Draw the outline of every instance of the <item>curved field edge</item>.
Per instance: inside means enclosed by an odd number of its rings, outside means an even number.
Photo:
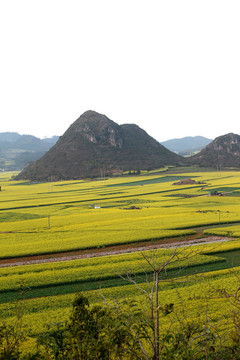
[[[240,226],[239,224],[237,225],[232,225],[224,227],[224,225],[219,228],[219,227],[208,229],[204,230],[204,234],[209,235],[210,235],[229,236],[239,238],[240,236]]]
[[[205,312],[206,308],[211,321],[216,323],[228,318],[231,314],[231,310],[227,301],[217,296],[217,290],[223,288],[227,291],[235,291],[238,284],[237,277],[240,273],[239,266],[234,273],[224,270],[215,271],[199,275],[183,278],[179,281],[175,280],[161,282],[160,287],[160,303],[163,305],[167,303],[173,303],[176,312],[182,313],[183,309],[182,307],[184,302],[184,313],[193,320],[200,316],[202,319],[206,316]],[[65,321],[69,315],[71,308],[71,304],[74,298],[75,294],[69,294],[65,295],[52,296],[36,299],[28,299],[24,300],[24,306],[25,312],[23,318],[23,323],[29,334],[30,335],[37,334],[46,331],[46,325],[50,323],[55,323]],[[114,287],[106,289],[101,289],[87,292],[87,296],[89,297],[91,304],[96,304],[103,303],[103,297],[113,304],[121,299],[134,300],[142,304],[145,300],[142,292],[133,285],[126,285],[123,287]],[[8,321],[8,323],[13,323],[16,319],[14,315],[15,305],[10,303],[0,304],[2,318]],[[169,324],[168,321],[165,317],[162,323],[165,330]],[[143,290],[152,284],[142,284]],[[227,324],[223,321],[224,326]]]
[[[119,183],[114,191],[122,193],[126,190],[124,202],[119,195],[119,204],[114,199],[113,193],[108,199],[106,193],[110,190],[103,188],[105,184],[95,183],[92,187],[88,184],[87,194],[78,188],[83,184],[68,185],[72,191],[71,204],[65,204],[65,201],[60,201],[57,197],[70,196],[70,192],[58,193],[56,184],[51,185],[54,191],[48,191],[49,184],[23,186],[19,185],[19,193],[14,185],[1,193],[1,202],[5,199],[7,206],[9,201],[21,211],[31,214],[33,207],[36,217],[30,220],[2,223],[4,231],[19,231],[15,234],[1,234],[2,241],[0,245],[1,249],[4,242],[8,245],[10,237],[16,236],[15,241],[12,245],[10,253],[22,242],[25,248],[31,250],[39,244],[45,248],[55,238],[55,248],[62,237],[69,245],[71,238],[79,242],[79,225],[75,234],[69,229],[76,226],[76,212],[91,212],[91,226],[85,225],[85,232],[92,232],[95,238],[100,230],[98,223],[103,222],[102,234],[109,234],[115,242],[117,231],[111,233],[111,224],[106,222],[107,216],[115,216],[115,222],[118,226],[119,233],[129,227],[137,233],[154,229],[153,233],[182,226],[189,228],[198,224],[219,223],[219,208],[221,212],[221,222],[239,221],[239,205],[237,197],[238,190],[237,186],[233,189],[233,183],[239,184],[239,174],[233,174],[225,178],[215,174],[206,174],[202,177],[208,182],[208,190],[204,190],[199,187],[178,188],[177,191],[171,191],[172,183],[143,185],[150,188],[143,191],[140,186],[133,185],[131,189],[127,186],[123,189]],[[161,304],[173,302],[175,308],[181,311],[181,307],[184,302],[184,308],[193,320],[204,316],[205,304],[210,309],[208,313],[214,323],[227,318],[228,308],[212,294],[220,287],[234,291],[238,285],[239,268],[234,268],[236,275],[231,272],[222,270],[180,279],[180,281],[174,280],[161,282]],[[32,334],[46,330],[46,323],[64,320],[69,312],[74,294],[67,295],[49,296],[46,291],[43,298],[25,300],[25,309],[24,324]],[[143,299],[134,286],[126,285],[101,290],[102,294],[108,299],[113,301],[122,298],[135,299],[142,304]],[[90,198],[95,199],[103,199],[101,206],[109,209],[119,207],[131,206],[142,207],[142,210],[124,210],[108,211],[108,215],[106,209],[93,209],[89,211]],[[14,303],[5,303],[0,306],[1,315],[8,322],[14,321]],[[233,194],[229,196],[217,197],[206,196],[207,191],[213,189],[226,188],[227,180],[229,189],[233,190]],[[92,303],[100,302],[99,291],[88,291]],[[45,207],[39,206],[31,207],[41,196],[45,196]],[[191,195],[200,195],[196,197],[188,198],[176,196],[167,197],[169,191],[173,195],[183,194],[187,192]],[[148,217],[144,223],[143,217],[136,222],[135,218],[139,216],[140,212],[153,216],[152,220]],[[76,196],[81,197],[85,196],[86,201],[73,201]],[[120,211],[124,219],[120,224],[118,218]],[[26,207],[21,210],[22,198],[26,203]],[[48,218],[47,213],[51,216],[50,228],[48,228]],[[239,248],[237,239],[232,247]],[[217,252],[216,249],[205,249],[210,252]],[[92,193],[98,191],[98,196],[93,197]],[[66,215],[66,223],[61,223]],[[157,225],[153,226],[157,218]],[[41,237],[45,240],[41,244]],[[23,247],[17,249],[23,251]],[[163,321],[163,327],[167,323]],[[91,239],[87,238],[89,244]],[[139,222],[139,227],[135,226]]]
[[[122,230],[120,234],[110,230],[107,235],[103,234],[96,234],[95,239],[89,239],[87,235],[83,235],[79,234],[76,239],[65,234],[56,234],[50,239],[48,238],[44,243],[44,239],[38,241],[35,239],[33,234],[26,234],[20,244],[17,237],[11,241],[10,240],[10,236],[6,237],[9,239],[6,244],[1,246],[1,252],[0,259],[7,259],[35,255],[47,255],[75,251],[96,249],[121,245],[126,244],[133,244],[147,242],[155,242],[161,240],[167,240],[174,237],[182,237],[195,234],[195,230],[162,230],[160,235],[156,236],[157,230],[151,233],[147,230],[145,235],[143,230],[140,235],[138,231],[134,234],[130,231]]]
[[[32,288],[49,287],[59,285],[63,285],[71,283],[82,283],[92,281],[98,281],[111,279],[128,274],[142,274],[151,272],[151,266],[147,263],[146,258],[162,263],[167,262],[170,257],[174,255],[175,249],[160,249],[155,251],[148,251],[117,255],[86,259],[31,265],[27,265],[0,269],[0,292],[16,290],[21,282],[26,287]],[[167,266],[168,270],[183,268],[212,263],[220,262],[224,260],[214,255],[205,255],[197,249],[183,248],[178,251],[178,258]]]
[[[185,175],[174,175],[174,179],[170,175],[135,177],[91,182],[77,181],[57,183],[33,184],[22,185],[15,182],[5,182],[1,194],[0,209],[18,208],[18,212],[8,210],[2,211],[3,219],[0,236],[1,259],[26,256],[48,254],[87,249],[102,248],[115,245],[157,241],[162,239],[166,242],[168,238],[194,234],[194,227],[198,226],[217,225],[219,220],[219,208],[221,212],[221,222],[226,224],[240,221],[237,197],[240,189],[237,185],[239,178],[238,173],[228,173],[221,177],[215,173],[188,173],[185,177],[192,177],[205,182],[205,185],[173,186],[173,182],[178,177],[182,179]],[[231,192],[231,196],[213,197],[207,195],[213,189],[223,189],[227,193]],[[188,198],[182,197],[186,192],[193,197]]]
[[[109,287],[126,285],[127,282],[125,278],[132,274],[136,277],[136,281],[142,283],[145,279],[146,274],[151,274],[151,267],[146,263],[146,258],[153,259],[159,263],[164,263],[174,253],[174,249],[162,249],[155,251],[147,251],[121,255],[114,255],[105,257],[66,261],[65,262],[47,263],[35,265],[27,265],[0,269],[0,298],[1,302],[15,301],[17,297],[20,283],[27,289],[26,297],[48,296],[52,294],[59,294],[90,290],[99,287]],[[166,280],[170,277],[209,271],[232,267],[221,254],[225,251],[239,250],[240,244],[236,241],[230,241],[229,243],[198,245],[191,247],[186,247],[179,251],[180,258],[175,262],[170,264],[167,268],[167,273],[163,276]]]

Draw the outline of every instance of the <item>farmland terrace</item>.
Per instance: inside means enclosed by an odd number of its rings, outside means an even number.
[[[62,252],[53,254],[53,253],[42,255],[30,256],[18,257],[7,259],[0,259],[0,268],[5,267],[25,265],[42,263],[46,263],[88,258],[120,254],[128,253],[146,251],[144,250],[164,249],[175,248],[186,246],[190,246],[197,245],[205,243],[217,243],[232,240],[232,238],[228,237],[215,236],[205,237],[199,238],[200,234],[199,232],[194,235],[187,236],[176,241],[176,238],[170,238],[164,241],[162,240],[154,242],[154,244],[149,245],[149,241],[141,244],[141,246],[138,244],[126,244],[115,246],[110,246],[106,249],[91,249],[76,251]]]

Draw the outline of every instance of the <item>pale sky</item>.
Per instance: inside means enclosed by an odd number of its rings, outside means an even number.
[[[40,137],[56,135],[62,135],[73,122],[86,110],[94,110],[107,116],[118,124],[133,123],[138,125],[159,141],[188,136],[201,135],[212,139],[230,132],[240,133],[240,0],[230,0],[164,0],[77,0],[0,0],[0,132],[15,131]]]

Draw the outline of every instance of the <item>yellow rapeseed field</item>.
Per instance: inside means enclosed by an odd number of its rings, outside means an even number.
[[[217,246],[209,245],[202,247],[195,247],[196,252],[202,252],[188,262],[190,266],[201,264],[214,264],[225,261],[213,252],[232,251],[240,248],[240,209],[239,205],[240,185],[240,172],[231,172],[213,172],[173,173],[167,172],[93,180],[84,180],[44,183],[29,183],[25,181],[18,182],[11,179],[12,173],[2,173],[0,177],[0,259],[53,253],[86,249],[96,249],[122,244],[142,243],[148,241],[150,245],[160,241],[167,243],[169,239],[184,240],[186,235],[197,234],[201,229],[207,237],[210,234],[228,236],[232,236],[236,239]],[[117,276],[130,272],[137,273],[149,270],[142,255],[134,253],[81,260],[76,260],[47,264],[26,265],[0,269],[0,307],[1,317],[11,323],[15,317],[14,302],[18,297],[18,290],[22,285],[27,291],[31,288],[31,299],[26,298],[24,322],[32,333],[44,331],[45,323],[66,320],[74,294],[79,288],[79,284],[93,283],[94,288],[102,287],[102,293],[107,299],[135,298],[142,302],[142,294],[132,285],[110,283],[117,280]],[[230,291],[236,287],[236,276],[228,270],[208,271],[210,272],[185,278],[180,281],[165,281],[161,283],[161,303],[173,302],[180,311],[182,302],[187,302],[187,309],[193,318],[202,316],[202,310],[205,305],[211,303],[211,315],[216,322],[227,308],[218,298],[209,297],[211,289],[223,286]],[[173,250],[158,250],[157,262],[164,262]],[[92,302],[100,302],[99,290],[89,290],[88,294]],[[173,185],[178,181],[189,178],[193,179],[197,182],[193,184]],[[239,273],[240,269],[236,267],[234,272]],[[212,251],[213,255],[203,255]]]

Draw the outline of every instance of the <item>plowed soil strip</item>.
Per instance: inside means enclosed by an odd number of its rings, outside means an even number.
[[[211,236],[206,238],[183,241],[163,243],[141,246],[130,246],[123,248],[114,248],[103,251],[103,250],[95,252],[84,252],[84,251],[76,253],[67,253],[57,254],[53,254],[46,256],[35,256],[19,259],[21,258],[9,259],[0,261],[0,268],[13,266],[17,266],[35,264],[55,262],[72,260],[96,257],[103,256],[136,252],[148,250],[161,249],[167,249],[179,247],[183,247],[202,244],[207,243],[218,243],[227,241],[232,240],[232,238],[226,237]]]

